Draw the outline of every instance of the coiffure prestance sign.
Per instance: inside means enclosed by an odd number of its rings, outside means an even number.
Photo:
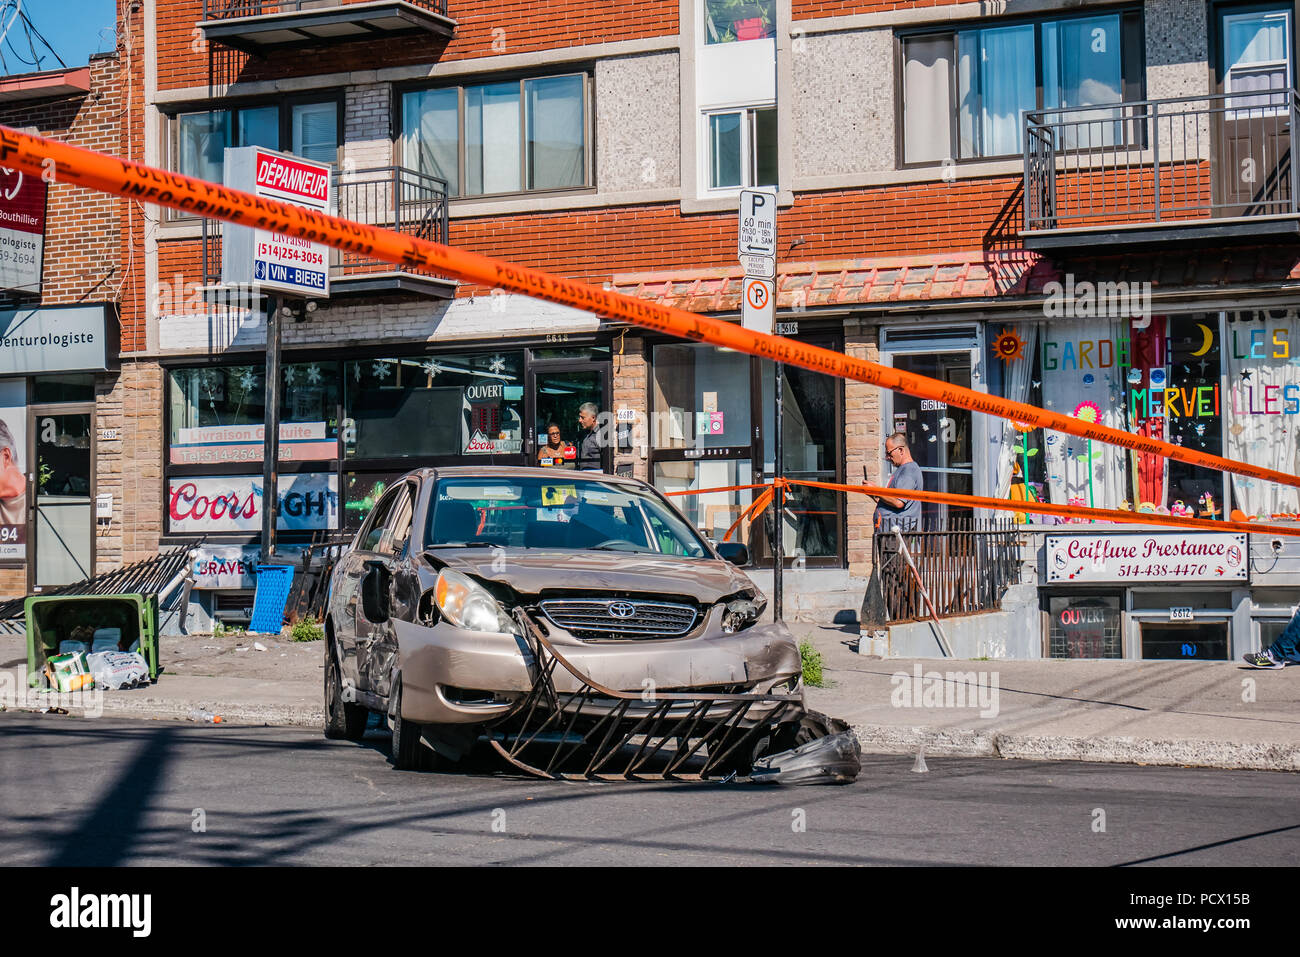
[[[223,232],[222,281],[228,284],[256,285],[267,291],[300,297],[328,297],[330,248],[321,243],[269,231],[226,225]],[[330,166],[256,147],[244,147],[225,150],[225,185],[253,193],[260,197],[286,202],[324,213],[332,212]]]
[[[106,306],[54,307],[0,311],[0,376],[73,371],[99,371],[107,368],[110,354]]]
[[[1247,537],[1244,533],[1210,533],[1060,535],[1046,537],[1046,562],[1049,582],[1086,584],[1104,582],[1244,581],[1248,578]]]
[[[262,476],[222,476],[218,477],[177,477],[170,479],[167,492],[168,530],[173,533],[205,532],[209,533],[260,532],[264,505]],[[278,476],[279,509],[277,527],[281,530],[311,530],[339,528],[339,500],[337,475],[332,473],[302,473]]]

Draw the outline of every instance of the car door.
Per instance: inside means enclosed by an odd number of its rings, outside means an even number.
[[[344,676],[349,675],[348,664],[354,667],[357,687],[362,690],[371,690],[368,684],[369,661],[373,639],[372,633],[377,624],[367,620],[361,598],[362,583],[372,561],[380,557],[376,551],[385,529],[385,523],[403,489],[396,485],[380,499],[363,525],[355,546],[347,555],[340,585],[340,601],[346,605],[344,619],[351,627],[339,630],[348,632],[349,639],[339,639],[344,660]]]
[[[391,507],[384,518],[384,524],[370,555],[366,557],[363,574],[379,574],[382,582],[381,588],[389,610],[389,617],[383,623],[371,623],[364,662],[362,680],[367,689],[378,695],[389,695],[393,662],[397,653],[396,633],[392,623],[394,618],[409,618],[413,604],[402,599],[403,591],[395,586],[409,577],[403,567],[407,559],[417,487],[413,481],[405,481],[396,489]]]

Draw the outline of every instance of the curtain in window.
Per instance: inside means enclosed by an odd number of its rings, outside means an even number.
[[[1044,106],[1064,108],[1119,103],[1123,98],[1123,89],[1119,16],[1113,15],[1046,23],[1042,25],[1044,93]],[[1070,114],[1064,118],[1071,124],[1062,131],[1063,148],[1086,148],[1114,145],[1118,136],[1117,110],[1097,110]]]
[[[528,189],[554,189],[581,186],[585,184],[583,79],[579,75],[525,81],[528,143]]]
[[[951,91],[951,77],[953,42],[951,34],[933,38],[927,37],[905,40],[903,87],[905,163],[937,161],[953,157],[950,121],[952,114]]]
[[[1023,358],[1003,364],[1003,396],[1012,401],[1027,403],[1031,402],[1031,381],[1035,363],[1034,358],[1038,351],[1039,323],[1020,323],[1007,326],[1023,340]],[[992,494],[997,498],[1004,499],[1008,497],[1013,471],[1012,463],[1016,456],[1014,450],[1020,445],[1022,435],[1009,420],[999,419],[992,431],[998,444],[997,455],[996,491]]]
[[[520,191],[520,90],[517,82],[469,87],[465,89],[466,165],[466,195],[476,195]]]
[[[742,113],[724,113],[709,116],[710,167],[710,188],[723,188],[743,185],[742,179],[741,142]]]
[[[218,183],[223,182],[224,150],[229,143],[229,114],[226,110],[182,115],[178,118],[179,134],[179,173]]]
[[[1032,24],[959,33],[959,90],[962,155],[997,156],[1021,152],[1022,113],[1036,108],[1034,29]]]
[[[404,165],[419,172],[445,179],[453,196],[459,193],[459,94],[456,88],[420,91],[405,94],[403,100],[403,159]]]
[[[295,105],[292,109],[292,143],[291,150],[294,154],[316,162],[333,164],[337,162],[338,143],[337,138],[337,106],[333,103]]]
[[[1081,418],[1099,415],[1095,420],[1116,429],[1126,429],[1124,374],[1116,363],[1105,369],[1095,358],[1101,350],[1094,344],[1086,356],[1078,344],[1109,340],[1113,344],[1129,337],[1129,328],[1127,319],[1079,318],[1061,327],[1060,335],[1072,340],[1068,351],[1062,346],[1051,350],[1051,362],[1045,354],[1042,384],[1045,406],[1052,411]],[[1087,440],[1049,430],[1045,432],[1047,479],[1051,502],[1088,506],[1090,474],[1092,503],[1097,508],[1117,509],[1126,498],[1125,452],[1119,447]]]
[[[258,146],[278,150],[280,146],[280,113],[278,105],[237,110],[237,146]]]
[[[1228,323],[1225,354],[1228,368],[1228,395],[1224,404],[1228,414],[1227,457],[1292,474],[1300,472],[1297,450],[1297,430],[1300,426],[1300,367],[1294,363],[1300,356],[1300,319],[1292,309],[1273,317],[1266,312],[1244,311],[1236,314],[1238,321]],[[1300,512],[1300,490],[1234,474],[1232,479],[1235,507],[1250,516],[1268,517],[1276,513]]]
[[[1246,92],[1286,87],[1290,82],[1288,49],[1289,17],[1286,12],[1276,11],[1225,16],[1223,22],[1226,70],[1225,87],[1227,92]],[[1232,107],[1269,106],[1269,96],[1232,97]],[[1281,106],[1286,100],[1279,96],[1271,106]],[[1235,113],[1230,113],[1228,119],[1239,118]],[[1241,117],[1261,115],[1258,111]]]

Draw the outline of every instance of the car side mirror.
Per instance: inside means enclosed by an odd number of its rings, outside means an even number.
[[[734,565],[741,566],[749,565],[750,559],[749,549],[745,544],[736,542],[723,542],[716,546],[719,555],[725,560]]]
[[[390,616],[389,611],[389,584],[390,574],[387,568],[382,562],[372,561],[366,563],[366,570],[361,583],[361,595],[363,614],[368,621],[377,624],[386,622]]]

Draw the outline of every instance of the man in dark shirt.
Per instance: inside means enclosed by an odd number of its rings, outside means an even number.
[[[598,405],[588,401],[579,408],[578,423],[580,430],[576,443],[577,449],[577,469],[584,471],[603,471],[602,450],[597,426],[598,416]]]
[[[904,432],[895,432],[885,439],[885,455],[894,469],[887,487],[903,490],[921,490],[924,486],[922,468],[912,459]],[[921,502],[880,496],[873,523],[879,532],[890,532],[896,527],[904,531],[920,528]]]

